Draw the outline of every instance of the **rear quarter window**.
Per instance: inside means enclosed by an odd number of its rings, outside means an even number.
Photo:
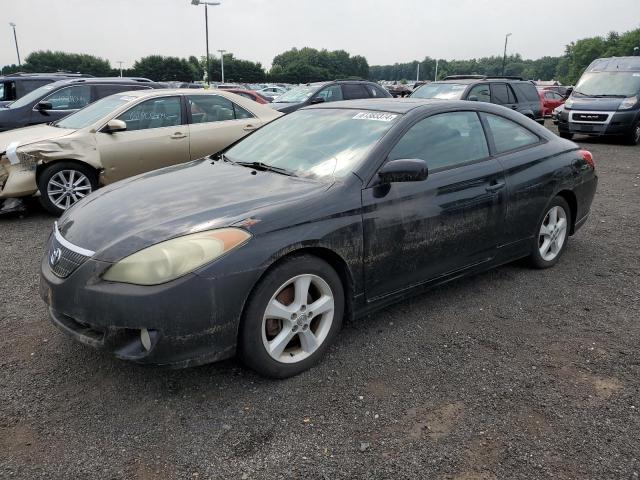
[[[539,96],[538,92],[536,88],[533,84],[526,82],[516,83],[512,84],[520,101],[539,102]]]

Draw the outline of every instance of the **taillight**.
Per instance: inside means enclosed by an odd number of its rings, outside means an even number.
[[[580,153],[585,161],[586,162],[594,169],[595,169],[595,164],[592,153],[590,151],[586,150],[580,150]]]

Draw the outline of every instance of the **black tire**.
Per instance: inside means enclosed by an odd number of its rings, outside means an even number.
[[[574,135],[575,134],[563,132],[559,132],[559,136],[564,139],[571,140],[573,139]]]
[[[557,195],[545,209],[537,225],[532,243],[530,257],[530,262],[533,267],[540,269],[550,268],[558,262],[565,250],[568,244],[572,222],[572,215],[570,207],[564,198]],[[541,246],[541,230],[543,225],[552,209],[559,207],[564,211],[566,222],[563,244],[553,259],[544,259],[540,250]]]
[[[80,199],[79,195],[85,196],[94,191],[98,188],[98,181],[96,171],[89,166],[78,163],[65,161],[59,161],[47,166],[39,175],[37,181],[38,187],[40,194],[40,202],[45,209],[50,213],[56,216],[60,216],[65,210],[69,208],[76,202],[75,198]],[[65,208],[58,206],[49,194],[49,189],[50,183],[55,176],[62,172],[64,176],[68,172],[74,172],[74,177],[79,178],[81,174],[88,181],[83,183],[81,193],[69,195],[69,205]]]
[[[298,374],[310,368],[319,361],[335,338],[341,327],[344,313],[344,288],[339,276],[329,264],[315,256],[304,254],[287,258],[270,270],[260,281],[252,293],[244,310],[240,328],[238,351],[240,357],[244,364],[263,375],[274,378],[287,378]],[[301,275],[312,275],[320,278],[330,287],[333,298],[333,318],[325,338],[315,351],[305,358],[295,363],[285,363],[277,360],[268,352],[263,340],[263,317],[267,307],[278,290],[290,280]],[[302,334],[301,329],[287,345],[300,341],[298,336]],[[297,330],[296,322],[291,322]]]
[[[626,139],[626,143],[633,146],[640,144],[640,121],[638,121],[634,126],[631,131],[628,135]]]

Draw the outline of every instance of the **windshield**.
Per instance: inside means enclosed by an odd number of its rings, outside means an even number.
[[[122,95],[114,95],[106,97],[91,104],[75,113],[71,114],[55,123],[53,125],[60,128],[77,129],[83,128],[93,124],[109,114],[121,106],[136,98]]]
[[[19,108],[30,105],[50,93],[54,88],[53,86],[49,85],[45,85],[34,90],[12,103],[12,104],[8,107],[12,109]]]
[[[305,101],[312,96],[313,93],[317,91],[318,87],[316,86],[300,86],[286,92],[281,95],[274,100],[277,103],[300,103]]]
[[[640,72],[593,72],[584,74],[576,86],[574,93],[579,95],[594,96],[623,96],[628,97],[640,94]]]
[[[392,126],[401,115],[383,112],[331,109],[311,109],[298,111],[280,118],[255,132],[226,152],[228,159],[235,162],[259,162],[284,169],[298,176],[321,177],[343,177],[355,170],[370,150]]]
[[[438,99],[446,99],[450,100],[455,99],[460,99],[467,85],[463,84],[445,83],[431,83],[423,86],[416,90],[411,96],[414,98],[422,98],[429,99],[433,98]]]

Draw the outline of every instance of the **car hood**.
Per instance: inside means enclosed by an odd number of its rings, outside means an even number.
[[[573,105],[566,110],[598,111],[617,111],[621,103],[625,99],[621,98],[608,98],[586,97],[582,97],[572,96],[571,98]]]
[[[60,138],[75,132],[75,130],[54,127],[44,124],[11,130],[4,132],[0,132],[0,152],[5,152],[8,145],[14,142],[19,142],[19,146],[27,145],[38,142]]]
[[[260,223],[263,213],[277,205],[289,204],[326,191],[328,184],[259,170],[254,174],[252,169],[219,161],[213,162],[209,159],[202,160],[154,171],[113,184],[96,192],[77,204],[60,219],[59,226],[62,236],[75,245],[96,252],[94,258],[109,262],[117,261],[139,250],[168,239],[190,233],[233,225],[250,218],[264,229],[264,225]]]

